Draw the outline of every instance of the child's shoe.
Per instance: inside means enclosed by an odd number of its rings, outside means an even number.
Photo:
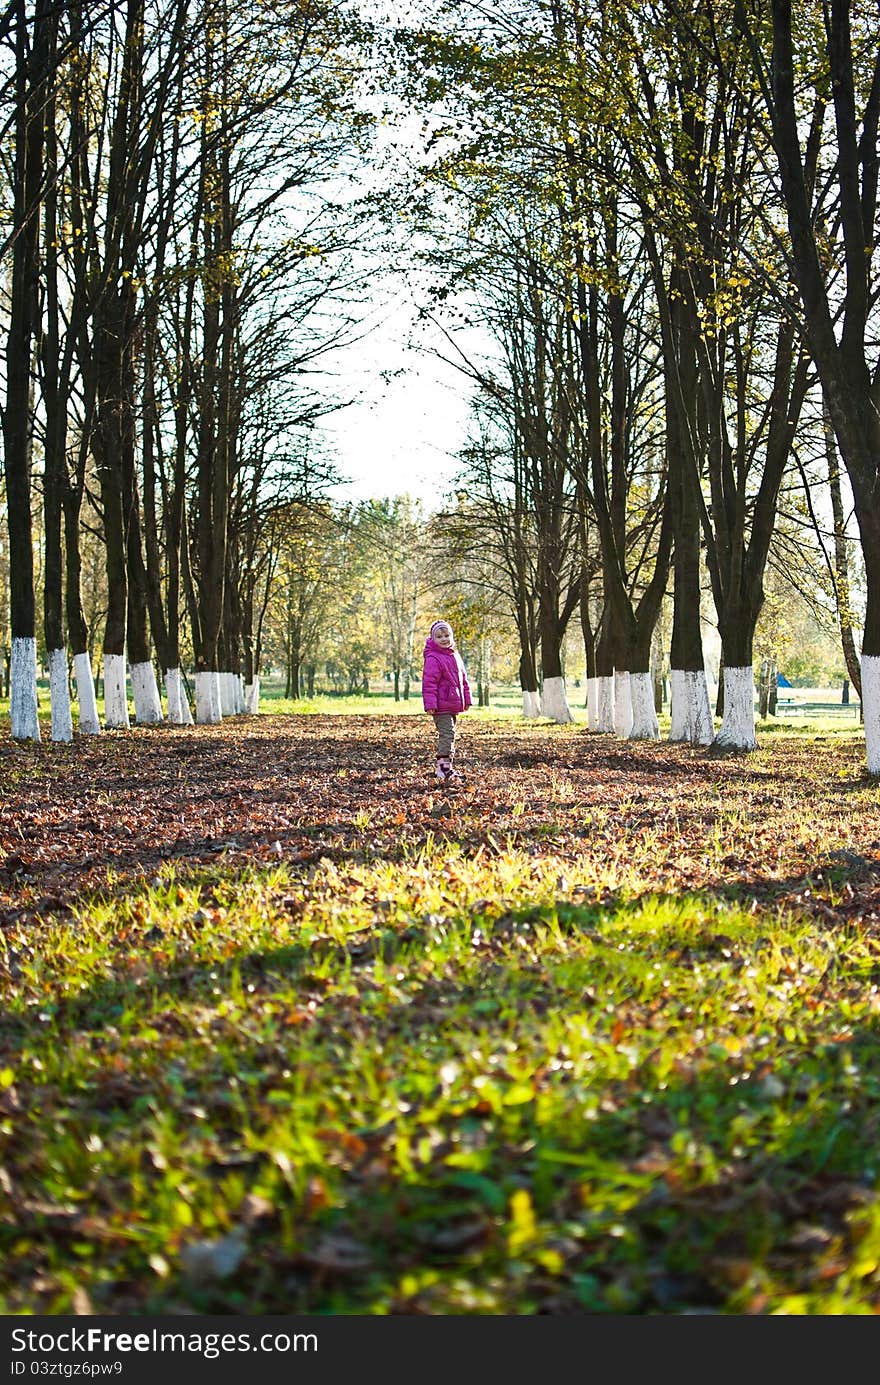
[[[454,774],[450,760],[445,757],[438,758],[435,774],[438,783],[446,783]]]

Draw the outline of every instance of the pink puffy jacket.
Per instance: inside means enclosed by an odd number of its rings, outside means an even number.
[[[443,649],[429,637],[425,644],[422,680],[422,698],[425,711],[433,713],[447,713],[458,714],[468,709],[472,703],[470,685],[460,656],[456,649]]]

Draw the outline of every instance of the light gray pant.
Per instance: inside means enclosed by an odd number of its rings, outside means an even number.
[[[433,718],[438,735],[437,758],[453,758],[456,728],[456,714],[446,713],[432,713]]]

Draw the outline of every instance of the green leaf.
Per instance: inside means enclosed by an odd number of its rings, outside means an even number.
[[[474,1192],[491,1211],[500,1213],[504,1210],[506,1203],[506,1196],[503,1188],[499,1186],[498,1182],[484,1175],[469,1169],[463,1169],[450,1177],[448,1181],[455,1186]]]

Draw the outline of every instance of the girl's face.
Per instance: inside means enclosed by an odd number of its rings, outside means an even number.
[[[438,626],[434,631],[432,637],[435,643],[444,649],[451,648],[453,641],[452,631],[446,626]]]

